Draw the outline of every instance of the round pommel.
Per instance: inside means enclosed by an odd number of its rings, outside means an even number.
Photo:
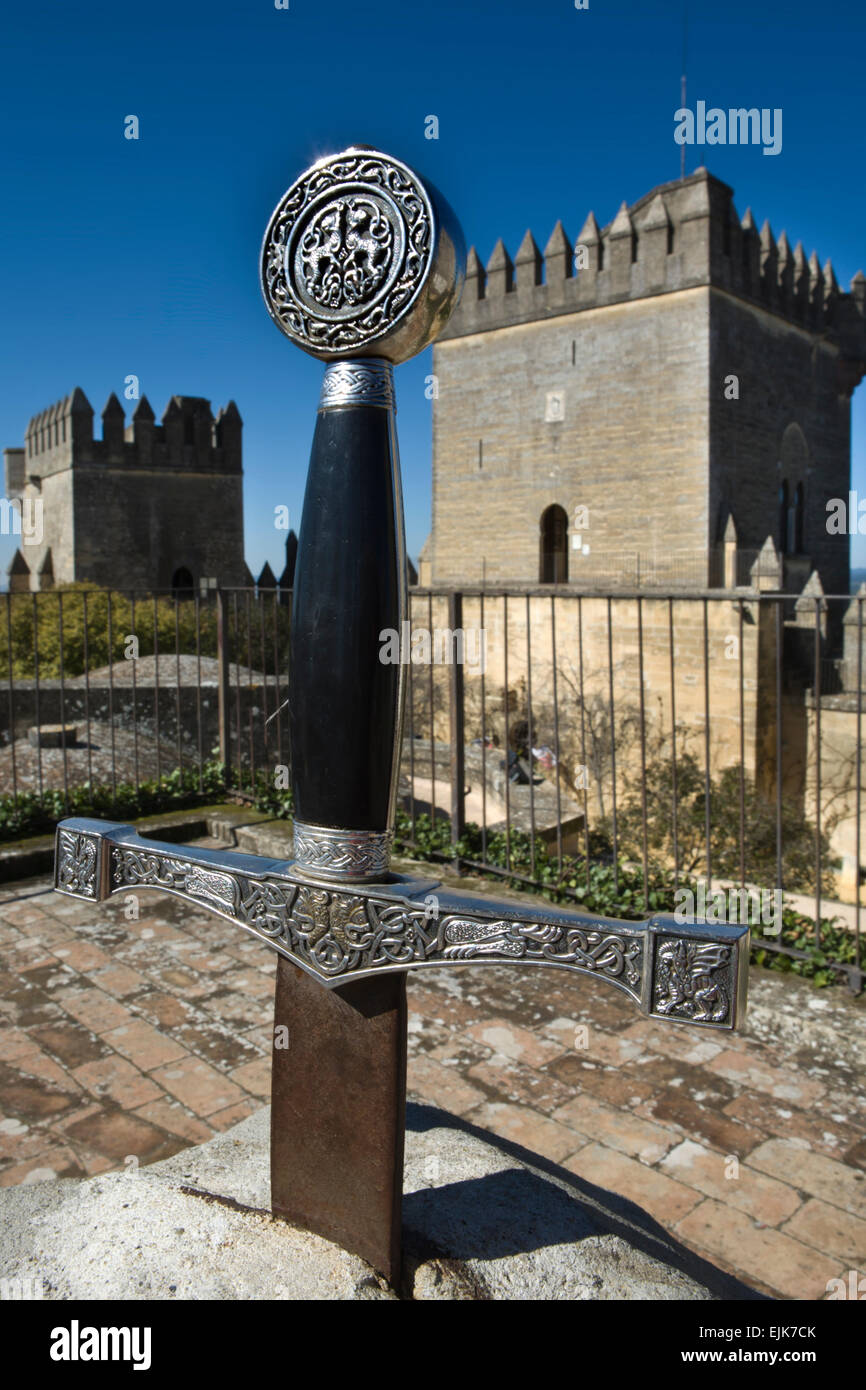
[[[261,282],[268,311],[283,333],[304,350],[325,360],[371,356],[399,364],[420,352],[440,333],[459,299],[465,271],[465,249],[459,225],[443,197],[402,162],[371,148],[357,146],[320,160],[298,178],[281,199],[270,220],[262,247]]]

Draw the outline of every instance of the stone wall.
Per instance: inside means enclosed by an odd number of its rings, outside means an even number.
[[[662,575],[672,553],[708,550],[709,404],[706,385],[709,369],[709,291],[699,288],[654,299],[620,304],[439,343],[433,349],[439,393],[434,418],[432,583],[539,582],[540,516],[551,503],[561,505],[569,519],[568,580],[589,583],[609,566],[611,557],[636,552],[656,555]],[[577,507],[588,508],[588,527],[575,526]],[[561,403],[552,413],[551,395]]]

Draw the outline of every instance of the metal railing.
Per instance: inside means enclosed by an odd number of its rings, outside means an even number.
[[[599,875],[645,915],[657,895],[705,883],[706,891],[783,892],[810,924],[808,937],[857,988],[862,984],[860,880],[862,876],[862,599],[820,597],[796,608],[791,595],[740,591],[592,593],[520,588],[411,591],[411,642],[401,634],[396,657],[406,665],[407,707],[401,768],[399,840],[417,852],[587,902],[598,889]],[[168,777],[192,795],[204,796],[220,763],[222,791],[253,800],[290,780],[286,714],[290,594],[277,590],[211,590],[191,597],[75,588],[0,598],[0,797],[8,812],[47,797],[57,817],[84,808],[99,791],[98,814],[116,798]],[[841,958],[825,920],[838,917],[854,946]],[[798,948],[767,936],[761,944],[796,958]]]

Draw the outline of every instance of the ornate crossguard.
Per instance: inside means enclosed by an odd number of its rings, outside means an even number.
[[[406,564],[392,369],[430,344],[447,321],[462,287],[465,256],[460,228],[442,196],[403,163],[368,147],[355,146],[313,164],[287,191],[271,217],[262,248],[261,277],[266,304],[277,326],[299,347],[327,361],[308,475],[293,594],[289,720],[295,817],[293,861],[280,862],[239,854],[187,849],[140,838],[130,827],[83,818],[58,825],[55,884],[59,891],[95,902],[145,887],[172,893],[240,925],[278,953],[274,1029],[288,1031],[289,1048],[274,1047],[272,1071],[271,1185],[273,1211],[358,1252],[395,1282],[399,1270],[406,1065],[406,974],[410,969],[492,963],[556,966],[605,981],[625,992],[647,1016],[716,1029],[736,1028],[746,1001],[749,928],[677,920],[664,914],[637,923],[447,891],[434,882],[389,872],[404,701],[403,666],[380,662],[380,632],[400,629],[407,616]]]
[[[149,887],[181,896],[239,925],[329,989],[377,974],[435,966],[514,962],[562,967],[603,980],[622,990],[649,1016],[723,1029],[735,1028],[744,1006],[748,956],[748,928],[720,925],[682,925],[663,913],[643,922],[627,922],[442,890],[437,881],[390,875],[381,882],[341,886],[314,876],[297,861],[271,863],[257,856],[188,849],[143,839],[131,827],[78,818],[58,827],[56,889],[95,901]]]

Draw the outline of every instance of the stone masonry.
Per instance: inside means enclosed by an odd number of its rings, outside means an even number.
[[[158,426],[146,397],[139,398],[128,428],[123,407],[113,392],[102,413],[102,439],[94,439],[92,407],[80,388],[30,420],[23,447],[4,450],[6,497],[22,506],[22,544],[10,568],[11,590],[38,590],[80,581],[115,587],[190,591],[206,578],[228,586],[248,583],[243,557],[242,420],[234,401],[214,417],[207,399],[173,395]],[[41,528],[34,525],[38,503]]]
[[[781,553],[796,562],[787,585],[818,569],[826,593],[848,592],[848,537],[827,534],[828,498],[847,497],[850,477],[850,398],[866,367],[866,278],[859,271],[846,294],[837,285],[832,266],[775,236],[766,220],[759,233],[750,211],[740,220],[731,188],[701,169],[682,181],[660,185],[627,207],[601,230],[590,212],[574,247],[558,222],[542,255],[528,230],[513,262],[499,240],[485,270],[473,248],[462,302],[435,348],[433,527],[422,559],[421,584],[538,583],[540,573],[541,519],[549,507],[562,508],[568,581],[592,585],[632,567],[638,556],[663,584],[696,588],[723,583],[718,557],[726,539],[753,561],[769,535]]]

